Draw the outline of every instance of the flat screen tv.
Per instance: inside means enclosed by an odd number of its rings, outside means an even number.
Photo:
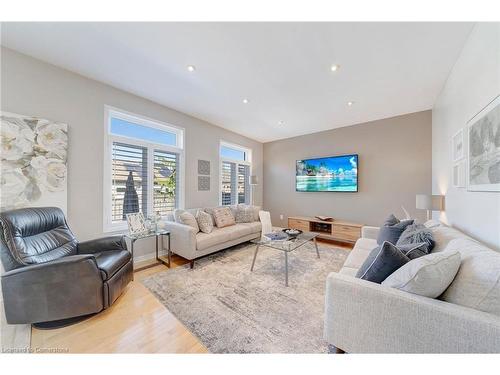
[[[296,191],[301,192],[358,192],[358,154],[352,154],[350,155],[345,155],[301,160],[297,160],[296,165]]]

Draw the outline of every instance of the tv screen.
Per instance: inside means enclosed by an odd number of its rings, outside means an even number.
[[[297,160],[296,165],[296,191],[303,192],[358,192],[358,154],[346,155],[312,159]]]

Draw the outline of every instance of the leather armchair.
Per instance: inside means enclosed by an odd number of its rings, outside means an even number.
[[[6,271],[1,278],[6,319],[9,324],[17,324],[49,322],[93,314],[109,307],[119,296],[133,277],[133,268],[131,256],[127,249],[123,236],[113,236],[79,243],[67,225],[64,215],[59,208],[27,208],[0,213],[0,254],[2,263]]]

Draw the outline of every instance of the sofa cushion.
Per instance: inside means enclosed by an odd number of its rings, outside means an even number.
[[[369,281],[380,283],[386,279],[390,274],[411,260],[399,250],[396,246],[386,240],[382,245],[373,249],[358,271],[356,277]]]
[[[352,249],[343,266],[346,267],[356,268],[356,269],[360,268],[363,263],[371,252],[377,245],[376,241],[372,239],[360,238],[355,244],[354,248]]]
[[[203,250],[216,245],[243,237],[251,234],[251,227],[241,224],[234,225],[222,228],[214,228],[212,232],[208,234],[207,233],[199,232],[196,236],[197,250]]]
[[[462,259],[460,268],[454,280],[448,288],[440,298],[445,301],[472,308],[482,311],[500,316],[500,253],[495,251],[476,241],[470,238],[458,238],[449,242],[445,251],[459,251]]]
[[[387,241],[393,244],[396,244],[402,233],[403,233],[407,226],[413,224],[414,220],[413,219],[400,221],[393,215],[390,215],[386,220],[383,226],[380,228],[379,233],[377,238],[377,242],[379,245],[386,241]]]
[[[261,232],[262,228],[262,225],[260,221],[253,221],[255,222],[247,223],[242,223],[238,224],[238,226],[247,227],[250,229],[250,234],[258,233]]]
[[[214,208],[212,211],[212,214],[214,218],[216,224],[218,228],[223,228],[229,226],[231,226],[235,224],[235,218],[230,208],[228,207],[222,207],[218,208]]]
[[[348,276],[355,277],[358,270],[357,268],[345,267],[344,267],[338,272],[341,274],[347,275]]]
[[[460,266],[460,253],[457,251],[446,251],[442,252],[430,254],[412,260],[401,267],[385,279],[382,283],[382,285],[394,288],[415,294],[431,298],[436,298],[443,293],[453,280]]]
[[[96,260],[97,266],[100,271],[102,280],[107,280],[111,278],[116,272],[130,261],[131,255],[129,251],[123,250],[111,250],[109,251],[105,251],[98,253],[93,254]]]
[[[460,238],[470,238],[463,233],[456,229],[443,224],[436,227],[429,228],[433,235],[435,243],[433,250],[433,252],[437,252],[442,251],[446,248],[450,241]]]

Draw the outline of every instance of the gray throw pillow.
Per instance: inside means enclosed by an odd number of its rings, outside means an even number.
[[[419,257],[427,255],[429,252],[429,248],[427,243],[423,243],[401,244],[396,245],[397,248],[410,259],[415,259]]]
[[[377,240],[377,244],[382,244],[385,240],[393,244],[396,244],[402,234],[405,230],[407,226],[411,225],[415,221],[412,219],[399,221],[395,216],[391,214],[384,223],[384,225],[380,228]]]
[[[434,247],[435,243],[432,232],[425,225],[421,224],[412,224],[407,226],[403,233],[401,235],[396,244],[397,246],[402,245],[412,244],[419,243],[427,243],[428,247],[427,253],[431,252]]]
[[[405,255],[395,246],[386,240],[382,245],[373,249],[358,271],[355,277],[380,284],[383,281],[390,275],[399,268],[411,260]]]
[[[386,286],[391,287],[411,293],[431,298],[436,298],[444,292],[452,282],[458,272],[461,262],[461,257],[459,251],[445,251],[431,254],[430,254],[408,262],[385,279],[381,284]]]

